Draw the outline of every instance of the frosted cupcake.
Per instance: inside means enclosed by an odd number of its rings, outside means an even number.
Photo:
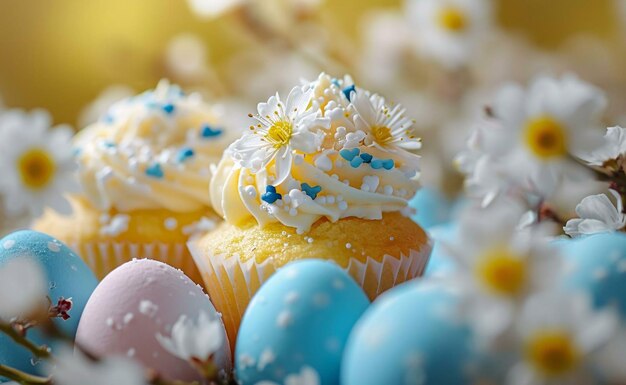
[[[36,224],[35,228],[51,235],[70,245],[81,255],[100,278],[119,265],[136,257],[157,259],[182,269],[188,276],[199,282],[199,275],[185,245],[189,237],[196,229],[210,227],[218,217],[214,213],[207,193],[211,176],[211,166],[218,162],[224,149],[232,140],[223,129],[216,125],[216,116],[212,108],[203,102],[199,94],[185,95],[180,88],[162,80],[156,89],[118,102],[97,122],[78,133],[74,140],[79,168],[78,174],[84,193],[70,197],[74,213],[67,218],[49,210]]]
[[[316,81],[294,88],[284,101],[277,95],[258,105],[258,115],[250,115],[255,121],[248,132],[228,148],[218,166],[210,185],[210,198],[214,209],[226,220],[210,233],[192,238],[189,246],[216,307],[222,312],[227,330],[233,342],[242,315],[251,297],[265,280],[277,269],[292,261],[308,258],[331,259],[349,271],[372,299],[391,287],[421,274],[430,253],[430,244],[424,231],[408,217],[407,203],[418,188],[418,157],[412,151],[421,147],[402,106],[389,106],[382,97],[356,87],[349,78],[338,80],[322,74]]]

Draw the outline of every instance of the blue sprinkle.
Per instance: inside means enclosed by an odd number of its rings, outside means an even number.
[[[373,157],[372,155],[364,152],[365,153],[361,153],[360,156],[362,159],[364,163],[370,163],[372,161]]]
[[[175,109],[175,107],[173,104],[169,103],[167,104],[166,104],[161,107],[164,112],[168,114],[172,114]]]
[[[338,87],[340,87],[340,83],[338,79],[337,78],[333,78],[331,81],[331,83],[337,86]]]
[[[116,146],[117,145],[113,142],[109,140],[102,140],[100,143],[103,147],[108,148],[115,148]]]
[[[311,187],[308,183],[302,183],[301,186],[302,191],[304,192],[310,197],[314,200],[322,189],[320,185]]]
[[[103,117],[103,122],[107,124],[112,124],[114,121],[113,115],[107,114]]]
[[[177,155],[177,160],[180,164],[181,163],[194,156],[194,150],[188,147],[187,147],[180,149]]]
[[[350,85],[352,86],[345,87],[342,91],[345,96],[348,100],[349,101],[351,101],[351,98],[352,92],[356,92],[356,90],[355,85]]]
[[[156,178],[163,178],[164,174],[160,164],[156,163],[146,168],[145,172],[148,176]]]
[[[282,199],[282,195],[276,192],[276,190],[275,186],[269,185],[266,186],[266,191],[261,197],[262,200],[270,204],[272,204],[277,201],[277,200]]]
[[[73,156],[75,157],[79,156],[82,152],[82,148],[78,147],[74,147],[72,150]]]
[[[357,155],[359,155],[360,150],[357,148],[353,148],[355,149],[342,149],[339,153],[344,159],[348,161],[352,161]]]
[[[371,162],[370,166],[374,169],[381,169],[383,166],[383,161],[379,159],[373,159]]]
[[[355,157],[350,161],[350,165],[354,168],[358,168],[362,163],[363,165],[363,159],[360,157]]]
[[[391,170],[394,166],[395,165],[393,159],[385,159],[387,160],[383,160],[382,163],[383,168],[387,170]]]
[[[214,128],[208,125],[204,125],[206,126],[203,126],[201,132],[201,136],[204,138],[208,138],[220,136],[223,132],[223,130],[222,129]]]

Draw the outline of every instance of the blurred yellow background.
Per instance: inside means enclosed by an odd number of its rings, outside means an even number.
[[[182,33],[190,32],[199,36],[206,45],[210,56],[210,64],[219,70],[229,56],[255,42],[237,26],[233,16],[203,21],[193,14],[185,1],[179,0],[81,0],[3,0],[0,6],[0,92],[7,106],[24,108],[43,107],[51,112],[56,122],[76,124],[79,111],[107,86],[116,83],[127,84],[139,91],[153,86],[160,77],[168,76],[164,63],[164,53],[171,38]],[[614,0],[499,0],[497,14],[501,26],[511,31],[520,31],[534,42],[547,49],[556,47],[570,34],[583,31],[590,32],[599,37],[621,43]],[[361,16],[376,8],[399,8],[402,2],[393,0],[326,0],[320,12],[322,20],[340,28],[358,44]]]

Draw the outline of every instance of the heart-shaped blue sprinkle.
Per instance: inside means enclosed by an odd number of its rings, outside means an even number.
[[[357,155],[359,155],[360,150],[358,148],[355,148],[351,149],[342,149],[339,153],[344,159],[348,161],[352,161]]]
[[[223,130],[217,128],[213,128],[209,125],[206,125],[202,127],[201,132],[201,136],[204,138],[210,138],[220,136],[223,132]]]
[[[374,169],[381,169],[383,166],[383,161],[379,159],[373,159],[370,164],[370,166]]]
[[[168,114],[172,114],[175,109],[175,107],[173,104],[169,103],[167,104],[166,104],[161,107],[164,112]]]
[[[146,168],[145,173],[147,175],[151,177],[158,178],[163,178],[164,174],[160,164],[156,163]]]
[[[266,186],[266,191],[261,197],[262,200],[270,204],[272,204],[277,201],[277,200],[282,199],[282,195],[276,192],[276,190],[275,186],[269,185]]]
[[[353,92],[356,92],[355,84],[350,86],[346,87],[342,90],[342,92],[348,100],[349,101],[351,101],[351,97]]]
[[[362,163],[363,165],[363,159],[360,157],[355,157],[350,161],[350,165],[354,168],[358,168]]]
[[[322,189],[320,185],[311,187],[310,185],[306,183],[302,183],[301,186],[302,191],[306,193],[306,195],[307,195],[313,199],[317,199],[316,198],[318,194]]]
[[[184,148],[180,149],[178,153],[176,158],[179,163],[181,163],[194,156],[194,150],[188,147]]]
[[[373,157],[372,155],[364,152],[360,154],[360,156],[363,160],[364,163],[370,163],[372,161]]]
[[[391,170],[394,166],[395,165],[393,159],[385,159],[387,160],[383,160],[382,163],[383,168],[387,170]]]

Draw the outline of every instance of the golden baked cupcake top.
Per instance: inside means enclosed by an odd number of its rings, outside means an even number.
[[[147,91],[114,104],[100,120],[84,129],[75,137],[76,155],[79,165],[79,178],[87,198],[100,210],[114,209],[123,212],[135,210],[164,209],[173,212],[184,213],[209,208],[211,203],[207,193],[211,175],[211,165],[218,162],[224,150],[233,139],[216,122],[216,115],[212,107],[204,102],[199,94],[185,94],[179,87],[162,80],[155,90]]]
[[[334,79],[322,73],[317,80],[292,89],[285,101],[277,94],[258,106],[258,114],[249,116],[255,120],[248,133],[229,146],[218,166],[210,186],[210,197],[214,210],[220,214],[231,224],[242,225],[253,216],[261,227],[277,221],[302,233],[309,230],[312,224],[324,217],[333,222],[346,217],[380,220],[383,212],[402,211],[418,188],[419,156],[410,151],[421,148],[421,140],[415,136],[413,121],[405,116],[405,109],[398,105],[389,105],[383,97],[355,86],[350,78]]]

